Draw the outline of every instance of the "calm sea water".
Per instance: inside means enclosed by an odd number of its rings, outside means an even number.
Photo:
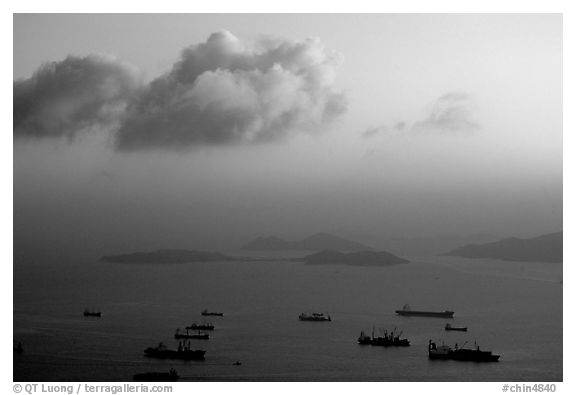
[[[558,264],[516,263],[441,257],[411,258],[412,263],[390,267],[309,266],[295,262],[204,263],[174,265],[137,265],[84,262],[56,265],[14,265],[14,340],[22,342],[25,352],[14,356],[14,381],[130,381],[135,373],[176,369],[184,381],[562,381],[562,266]],[[207,317],[217,326],[209,341],[192,340],[193,347],[207,350],[205,361],[164,361],[145,358],[142,350],[161,341],[172,347],[178,346],[173,337],[175,329],[201,320],[200,311],[205,308],[225,312],[225,317]],[[484,364],[450,361],[430,361],[427,357],[428,338],[451,345],[477,342],[481,347],[501,355],[501,362]],[[373,327],[402,330],[413,346],[406,348],[384,348],[357,345],[356,340],[361,330],[370,332]],[[455,310],[455,319],[395,316],[394,311],[407,303],[414,309]],[[300,322],[297,315],[306,311],[328,312],[333,318],[332,322]],[[96,307],[104,313],[102,318],[85,318],[82,314],[85,307]],[[468,326],[470,332],[445,332],[445,322]],[[241,366],[232,365],[239,359]]]

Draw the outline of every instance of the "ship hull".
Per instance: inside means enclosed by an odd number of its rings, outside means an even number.
[[[473,351],[469,355],[460,354],[457,352],[453,352],[446,354],[429,353],[429,359],[438,360],[454,360],[458,361],[481,362],[498,362],[500,356],[492,354],[488,355],[484,355],[474,354],[477,352]]]
[[[305,317],[299,317],[300,321],[305,321],[322,322],[327,322],[332,320],[329,318],[323,318]]]
[[[365,335],[363,331],[358,339],[358,344],[363,345],[367,345],[389,347],[405,347],[410,346],[410,341],[407,339],[401,339],[398,337],[393,338],[387,337],[372,337]]]
[[[205,340],[209,340],[209,335],[193,335],[179,334],[175,334],[174,337],[176,339],[192,339]]]
[[[438,360],[447,360],[452,359],[450,355],[449,354],[445,354],[429,352],[429,359]]]
[[[484,362],[497,362],[500,356],[492,354],[490,351],[483,351],[466,349],[457,350],[452,352],[452,359],[455,360],[461,361]]]
[[[498,362],[499,358],[499,355],[491,355],[493,356],[483,357],[461,358],[451,358],[451,359],[459,361],[481,362]]]
[[[410,342],[408,340],[402,339],[404,340],[394,341],[377,339],[373,339],[370,344],[373,346],[394,347],[406,347],[410,346]]]
[[[403,316],[413,316],[430,317],[449,318],[453,318],[454,312],[452,311],[437,312],[427,311],[417,311],[399,310],[395,310],[396,314]]]
[[[214,326],[193,325],[187,327],[184,329],[191,330],[195,330],[208,331],[212,331],[214,330]]]
[[[145,350],[145,355],[148,357],[160,359],[168,359],[191,360],[205,360],[204,356],[206,351],[200,350],[181,351],[169,350],[159,350],[150,348]]]
[[[430,343],[428,353],[429,359],[436,360],[451,360],[460,361],[483,362],[497,362],[501,355],[496,355],[489,351],[482,351],[479,349],[453,349],[446,346],[441,346],[438,350],[433,343]]]

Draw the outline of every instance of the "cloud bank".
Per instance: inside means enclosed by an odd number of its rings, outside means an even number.
[[[128,103],[133,97],[140,83],[136,73],[133,69],[111,58],[96,56],[79,57],[69,56],[63,61],[44,64],[30,79],[15,81],[13,85],[13,131],[15,137],[59,137],[64,136],[72,138],[76,134],[94,127],[100,128],[107,127],[118,122]]]
[[[252,44],[243,42],[227,31],[211,34],[205,43],[186,48],[170,72],[153,81],[129,108],[127,118],[118,132],[117,147],[122,150],[162,147],[178,149],[200,144],[212,145],[238,143],[252,143],[277,140],[299,131],[314,131],[328,123],[345,110],[346,103],[343,95],[335,91],[333,87],[336,66],[339,62],[339,55],[326,50],[317,38],[296,42],[281,40],[265,40]]]
[[[388,135],[403,134],[407,131],[414,134],[423,133],[445,133],[474,132],[482,127],[474,118],[473,110],[474,106],[473,100],[469,94],[461,92],[451,92],[443,95],[436,99],[429,113],[425,119],[415,122],[410,127],[407,122],[401,121],[390,126],[382,125],[368,128],[360,134],[363,139],[368,139],[382,135]]]
[[[347,109],[346,97],[334,88],[336,69],[341,60],[339,54],[326,49],[318,39],[299,41],[265,38],[253,43],[243,42],[227,31],[211,34],[206,42],[185,48],[170,71],[145,85],[138,85],[135,74],[119,63],[93,56],[84,58],[70,57],[62,61],[44,66],[29,79],[14,82],[14,136],[47,137],[70,136],[87,129],[115,125],[115,145],[118,150],[127,151],[150,149],[184,150],[200,145],[250,144],[285,139],[298,132],[317,133]]]

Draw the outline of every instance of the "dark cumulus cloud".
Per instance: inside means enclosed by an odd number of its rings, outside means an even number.
[[[15,81],[13,85],[13,131],[15,137],[74,137],[77,133],[94,128],[110,127],[120,120],[128,103],[132,99],[140,84],[136,72],[131,68],[109,57],[91,55],[86,57],[70,56],[59,62],[47,63],[40,67],[31,78]]]
[[[162,148],[179,150],[198,145],[222,145],[265,142],[282,139],[298,132],[314,132],[320,129],[346,110],[346,100],[344,95],[334,89],[334,81],[340,58],[339,54],[326,50],[318,39],[295,41],[265,38],[252,43],[242,41],[229,32],[223,31],[213,34],[203,43],[191,46],[183,50],[180,58],[169,72],[152,81],[128,108],[125,118],[117,134],[116,145],[119,150],[133,150]]]
[[[250,144],[284,139],[298,132],[318,132],[346,110],[347,104],[345,96],[334,88],[336,70],[342,58],[339,54],[326,49],[318,38],[299,41],[267,38],[245,43],[226,30],[212,34],[205,42],[185,48],[169,72],[143,85],[134,69],[110,58],[95,56],[80,57],[70,56],[63,61],[44,64],[30,79],[15,81],[13,87],[14,137],[72,137],[83,131],[113,130],[116,150],[127,151],[156,149],[183,150],[202,145]]]
[[[473,132],[481,127],[473,118],[473,103],[470,95],[463,92],[451,92],[443,95],[435,101],[427,118],[414,124],[412,129],[415,131],[420,131],[461,132]]]

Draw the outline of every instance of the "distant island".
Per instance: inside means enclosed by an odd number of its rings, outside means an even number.
[[[229,256],[218,252],[212,252],[178,249],[163,249],[151,252],[138,252],[125,254],[104,256],[99,260],[103,262],[135,264],[179,264],[201,262],[242,262],[271,261],[304,262],[311,265],[328,264],[341,264],[357,266],[386,266],[405,263],[408,263],[408,261],[385,251],[361,251],[345,253],[331,250],[326,250],[299,258],[242,257]]]
[[[409,263],[409,261],[385,251],[375,252],[377,251],[364,251],[345,253],[334,251],[323,251],[303,257],[302,260],[307,264],[312,265],[335,264],[341,264],[355,266],[387,266],[399,264]]]
[[[516,238],[509,238],[494,242],[482,244],[473,244],[464,246],[443,254],[445,256],[455,256],[469,258],[499,259],[500,260],[534,262],[553,262],[555,263],[563,261],[563,232],[557,232],[533,238],[524,239]]]
[[[264,237],[260,237],[243,246],[242,250],[263,251],[288,251],[292,250],[299,251],[321,251],[325,250],[340,251],[365,251],[372,250],[372,248],[363,244],[325,233],[318,233],[301,240],[287,241],[274,236]]]
[[[174,264],[198,262],[231,261],[237,261],[241,258],[232,257],[216,252],[209,252],[178,249],[163,249],[152,252],[140,252],[118,255],[104,256],[99,261],[117,263],[138,263],[161,264]],[[249,258],[241,260],[251,260]]]

